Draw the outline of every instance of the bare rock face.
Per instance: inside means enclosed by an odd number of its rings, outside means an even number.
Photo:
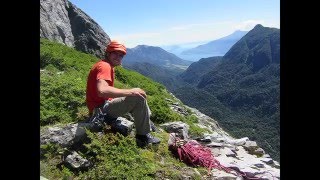
[[[108,43],[110,42],[110,38],[97,23],[87,15],[80,9],[70,3],[69,2],[70,7],[68,10],[72,32],[74,36],[75,42],[74,41],[75,47],[75,48],[81,51],[96,55],[98,57],[102,58],[104,55],[105,48]]]
[[[92,54],[100,58],[104,57],[104,52],[106,45],[110,42],[110,38],[98,24],[80,9],[67,0],[40,0],[40,37],[59,42],[68,46],[73,47],[78,50],[87,53]]]
[[[67,9],[69,4],[68,1],[64,0],[40,0],[40,37],[46,38],[52,40],[59,42],[71,47],[74,47],[74,37],[71,29],[70,22]]]

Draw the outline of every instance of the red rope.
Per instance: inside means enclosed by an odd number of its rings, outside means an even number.
[[[247,177],[246,173],[229,168],[222,165],[220,163],[217,159],[214,158],[210,149],[201,145],[201,144],[195,141],[189,141],[187,142],[177,137],[175,137],[175,143],[168,147],[174,149],[178,154],[180,160],[184,162],[193,166],[198,166],[207,167],[208,169],[208,174],[209,176],[212,169],[213,168],[223,170],[228,173],[238,176],[240,175],[246,179],[250,179],[255,180],[255,179],[259,179],[261,178],[253,177],[251,178]],[[236,173],[232,172],[230,171],[235,171]]]

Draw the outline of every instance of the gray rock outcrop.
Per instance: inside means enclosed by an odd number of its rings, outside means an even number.
[[[53,1],[49,0],[40,0],[40,37],[46,38],[52,40],[59,42],[71,47],[74,47],[74,36],[73,36],[70,24],[67,8],[69,8],[69,4],[68,1],[62,0],[57,0]]]
[[[171,106],[177,108],[182,109],[178,112],[188,112],[188,111],[198,119],[198,123],[193,124],[212,131],[209,133],[204,133],[202,137],[196,140],[210,149],[215,159],[219,161],[221,165],[230,169],[232,173],[226,173],[225,171],[213,168],[211,172],[212,174],[212,179],[229,180],[241,180],[246,178],[240,176],[239,172],[244,173],[247,178],[257,178],[267,180],[275,180],[280,179],[280,166],[279,162],[275,161],[267,154],[264,151],[255,141],[251,141],[247,136],[239,139],[234,138],[226,132],[219,126],[218,122],[194,108],[186,106],[180,106],[179,103],[168,101]],[[177,132],[161,124],[168,133],[177,133]],[[180,122],[165,123],[176,126],[177,123],[181,124]],[[182,125],[180,129],[184,129]],[[183,115],[185,114],[181,113],[179,114]],[[169,140],[167,144],[170,144]],[[177,98],[172,95],[175,99]]]
[[[92,54],[100,58],[103,58],[106,45],[110,42],[110,38],[104,31],[96,22],[80,9],[67,0],[40,0],[40,37],[44,38],[61,43],[74,48],[80,51],[87,53]]]
[[[72,168],[77,169],[86,168],[90,167],[91,163],[86,159],[80,156],[77,152],[73,151],[71,155],[70,153],[65,159],[65,162],[69,164]]]

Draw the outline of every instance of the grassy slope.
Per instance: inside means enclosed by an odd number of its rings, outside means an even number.
[[[145,149],[141,149],[136,146],[134,138],[130,136],[124,137],[118,134],[107,134],[101,137],[94,133],[88,132],[90,141],[86,142],[81,146],[74,149],[85,158],[94,163],[96,167],[83,171],[75,171],[63,164],[61,158],[62,154],[66,154],[70,149],[64,149],[55,144],[41,145],[42,152],[46,152],[41,156],[40,163],[41,175],[49,179],[63,179],[67,178],[80,179],[107,179],[111,178],[148,179],[160,178],[179,179],[187,167],[172,156],[167,144],[168,138],[168,134],[164,132],[155,134],[155,136],[159,137],[162,141],[160,145],[156,147],[148,147]],[[40,121],[41,129],[47,126],[78,122],[83,120],[88,117],[88,113],[85,103],[85,90],[87,75],[91,67],[98,59],[91,55],[79,52],[66,46],[43,39],[40,40],[40,62],[41,72],[40,79]],[[148,101],[152,114],[151,119],[157,124],[165,122],[181,120],[190,124],[196,121],[193,117],[184,117],[172,111],[165,100],[166,98],[173,99],[163,86],[133,71],[130,71],[117,66],[115,86],[123,88],[139,87],[145,90],[148,95]],[[201,130],[194,128],[190,128],[191,133],[201,133]],[[205,174],[207,172],[202,168],[198,168],[201,174]],[[194,173],[193,178],[198,179],[201,177]]]

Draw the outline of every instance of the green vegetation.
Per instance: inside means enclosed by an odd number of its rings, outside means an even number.
[[[94,56],[79,52],[73,49],[60,44],[51,42],[47,40],[41,39],[40,64],[42,69],[40,77],[40,121],[42,126],[51,124],[73,122],[76,120],[80,121],[87,117],[88,114],[85,103],[85,91],[87,75],[93,63],[99,60]],[[152,110],[152,115],[151,119],[156,123],[160,123],[177,120],[183,118],[171,110],[165,100],[167,98],[172,98],[166,90],[164,86],[149,79],[136,72],[125,69],[121,67],[116,67],[116,78],[115,86],[121,88],[139,87],[145,90],[148,96],[149,105]]]
[[[97,59],[93,56],[83,53],[77,51],[72,48],[67,47],[58,43],[54,43],[47,40],[41,39],[40,44],[40,66],[42,70],[40,76],[40,126],[55,124],[59,122],[62,123],[72,122],[76,120],[83,120],[88,113],[86,109],[85,101],[85,90],[87,74],[90,70],[91,66]]]
[[[186,104],[196,108],[209,116],[214,118],[219,122],[220,126],[233,136],[237,138],[245,137],[249,137],[250,140],[257,141],[258,145],[260,146],[276,160],[280,162],[280,143],[279,139],[280,135],[280,117],[279,86],[275,81],[280,78],[273,73],[264,73],[263,80],[258,73],[256,76],[248,76],[241,81],[237,79],[233,81],[226,77],[226,81],[216,79],[211,85],[207,85],[206,88],[200,89],[186,86],[175,90],[174,94]],[[224,71],[220,68],[217,72],[222,73],[230,72],[231,75],[233,71]],[[244,87],[243,83],[248,80],[249,78],[251,83]],[[271,65],[268,69],[274,68]],[[223,77],[217,75],[214,77]]]
[[[198,137],[204,134],[205,133],[212,133],[211,130],[202,128],[194,124],[198,123],[198,120],[196,116],[192,115],[187,117],[186,117],[185,121],[189,126],[189,135],[192,137]]]
[[[41,175],[49,179],[167,179],[181,179],[187,166],[172,156],[172,154],[168,149],[167,142],[169,138],[167,132],[153,134],[161,139],[161,143],[155,147],[148,147],[145,149],[138,148],[133,137],[129,136],[125,137],[119,134],[106,133],[103,136],[87,131],[89,140],[80,146],[72,149],[66,149],[54,144],[47,144],[40,147],[41,152],[40,165]],[[63,45],[43,39],[40,39],[40,46],[40,125],[42,130],[47,126],[59,124],[74,123],[85,120],[88,116],[88,111],[85,104],[85,94],[87,75],[91,67],[98,59],[91,55],[79,52],[73,49]],[[171,110],[168,103],[165,99],[173,99],[163,86],[133,71],[127,70],[121,67],[117,67],[115,86],[121,88],[139,87],[143,89],[147,92],[149,105],[152,112],[151,120],[157,124],[172,121],[183,121],[189,124],[198,121],[193,117],[189,116],[185,117]],[[94,167],[83,170],[75,170],[62,163],[64,156],[72,150],[74,150],[82,156],[92,162]],[[190,133],[199,134],[203,131],[195,127],[190,129]],[[193,179],[200,179],[200,175],[194,173],[191,175]],[[203,176],[206,172],[199,168],[199,170]]]
[[[174,87],[177,86],[177,82],[174,77],[181,73],[181,68],[180,71],[179,71],[171,69],[168,69],[164,67],[157,65],[145,62],[142,63],[136,62],[132,64],[124,64],[124,67],[135,71],[138,72],[143,75],[152,79],[152,80],[165,85],[168,90],[169,88],[169,90]]]
[[[40,165],[41,174],[49,179],[130,179],[159,179],[163,178],[174,179],[181,179],[183,173],[182,169],[186,167],[186,165],[176,159],[168,149],[167,143],[168,137],[168,133],[153,134],[163,141],[157,146],[149,146],[145,149],[138,148],[133,138],[129,136],[125,137],[118,133],[116,134],[110,133],[100,136],[98,134],[87,131],[90,142],[83,144],[83,146],[78,148],[77,151],[83,157],[94,163],[94,167],[84,170],[75,170],[63,164],[61,159],[67,151],[56,145],[49,144],[41,146],[41,150],[45,152],[41,158]],[[200,176],[194,173],[193,178],[196,179],[200,179]],[[204,170],[202,176],[206,173]]]
[[[247,137],[251,140],[255,141],[275,160],[280,161],[280,63],[280,33],[279,29],[271,28],[265,28],[258,24],[252,31],[248,32],[246,36],[237,42],[222,59],[219,64],[215,64],[214,58],[192,64],[190,67],[182,76],[185,81],[190,83],[189,85],[181,86],[173,91],[176,96],[184,103],[197,109],[218,121],[222,128],[226,130],[229,134],[237,138]],[[211,61],[211,67],[207,61]],[[201,72],[207,72],[202,75]]]

